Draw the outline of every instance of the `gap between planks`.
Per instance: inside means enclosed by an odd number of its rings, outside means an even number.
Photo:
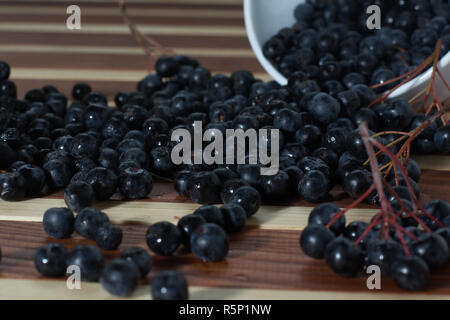
[[[406,294],[392,293],[385,293],[381,290],[376,292],[358,293],[325,291],[254,289],[230,288],[205,287],[189,286],[189,298],[193,300],[309,300],[319,300],[323,299],[344,300],[360,300],[409,299],[409,300],[428,299],[448,299],[448,296],[443,295],[421,294],[410,293]],[[103,289],[99,283],[91,283],[81,282],[81,289],[68,290],[66,286],[66,281],[62,279],[58,280],[33,280],[11,279],[0,279],[0,299],[17,300],[39,299],[40,300],[74,300],[78,299],[87,300],[135,299],[146,300],[150,299],[150,285],[140,285],[130,298],[119,298],[111,295]]]
[[[228,19],[232,18],[239,19],[243,19],[243,14],[242,10],[224,9],[211,9],[185,8],[181,9],[177,8],[166,8],[162,9],[156,8],[128,8],[127,11],[130,17],[150,17],[187,18],[207,18]],[[34,6],[16,6],[0,5],[0,13],[2,14],[15,15],[13,14],[32,16],[56,16],[67,17],[66,7]],[[85,16],[104,16],[111,17],[116,16],[121,17],[121,13],[119,8],[81,7],[81,12],[82,18]]]
[[[80,30],[68,30],[64,23],[8,23],[6,24],[0,24],[0,31],[9,32],[49,33],[64,33],[68,35],[77,34],[130,34],[129,28],[123,24],[82,24]],[[192,36],[213,36],[218,37],[222,36],[231,37],[246,37],[246,30],[242,27],[218,26],[180,26],[166,25],[138,24],[137,27],[142,34],[163,35]]]
[[[104,211],[109,217],[112,222],[118,224],[151,224],[160,221],[169,221],[175,223],[183,216],[192,213],[200,205],[191,203],[179,203],[148,201],[104,201],[93,205]],[[288,230],[301,230],[306,226],[308,217],[312,207],[284,206],[262,206],[258,212],[248,220],[247,227],[255,227],[263,229]],[[48,208],[55,207],[66,207],[64,199],[35,198],[37,199],[29,199],[12,204],[5,201],[0,201],[0,221],[18,221],[41,222],[43,214]],[[349,211],[346,216],[348,221],[360,220],[368,222],[378,209],[357,208]]]

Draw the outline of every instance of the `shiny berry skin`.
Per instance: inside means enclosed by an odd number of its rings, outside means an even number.
[[[330,222],[334,215],[340,211],[339,207],[332,203],[322,203],[313,209],[310,214],[308,220],[308,224],[317,224],[326,226]],[[345,227],[345,215],[343,215],[336,220],[330,228],[336,235],[340,235],[344,231]]]
[[[341,110],[339,102],[336,99],[329,95],[321,92],[315,95],[308,106],[308,110],[313,116],[316,120],[322,123],[328,124],[337,119]]]
[[[290,182],[289,177],[287,173],[281,170],[279,170],[277,174],[271,175],[261,175],[260,182],[261,194],[264,199],[273,200],[279,200],[283,198],[289,191],[289,186]]]
[[[325,250],[329,242],[335,238],[335,234],[323,225],[317,224],[308,224],[301,234],[300,239],[300,246],[304,253],[310,257],[316,259],[322,259],[324,256]]]
[[[259,193],[255,188],[248,186],[243,186],[238,188],[229,199],[227,203],[234,203],[239,205],[243,207],[247,214],[247,218],[251,216],[257,212],[261,204],[261,197]]]
[[[34,258],[34,263],[37,270],[43,275],[49,277],[59,277],[65,275],[66,271],[66,263],[67,251],[64,246],[58,243],[51,243],[46,245],[39,248],[36,252]]]
[[[183,217],[179,220],[178,221],[177,226],[180,231],[181,235],[181,241],[185,247],[189,249],[191,245],[190,241],[192,232],[196,229],[203,224],[204,224],[208,221],[202,216],[198,214],[188,214]]]
[[[150,165],[151,170],[164,176],[170,176],[172,173],[174,168],[174,164],[171,159],[171,152],[168,147],[158,147],[153,149],[150,153],[151,156]]]
[[[75,212],[79,212],[83,208],[91,206],[94,198],[94,193],[93,189],[90,184],[80,181],[72,182],[65,188],[64,193],[64,200],[66,204],[69,209]]]
[[[419,239],[411,244],[411,253],[423,259],[431,269],[435,269],[441,267],[447,263],[449,258],[449,249],[446,240],[440,236],[436,234],[431,233],[427,233],[418,238]]]
[[[208,223],[214,223],[224,228],[225,224],[224,218],[219,208],[215,206],[211,205],[203,205],[195,210],[193,214],[196,215],[202,216]]]
[[[178,172],[177,172],[174,177],[174,188],[178,195],[182,196],[187,197],[189,196],[187,188],[187,182],[191,174],[191,171],[187,170],[183,170]]]
[[[434,136],[433,140],[436,147],[440,153],[446,154],[450,154],[450,125],[449,125],[442,127],[438,128],[434,134]]]
[[[151,283],[151,292],[153,300],[188,300],[188,286],[186,281],[184,277],[180,272],[169,270],[158,273],[154,278]]]
[[[45,232],[51,237],[60,239],[64,238],[68,238],[73,234],[74,228],[75,218],[73,214],[69,209],[65,208],[50,208],[44,213],[43,220],[43,227]]]
[[[138,269],[136,265],[132,262],[122,259],[116,259],[106,265],[101,274],[100,278],[100,282],[105,290],[111,294],[116,296],[125,297],[131,296],[137,287],[140,278],[140,274]]]
[[[150,271],[152,267],[152,261],[151,257],[146,250],[139,247],[130,247],[123,250],[119,256],[120,259],[126,260],[134,263],[138,268],[141,278],[144,278]]]
[[[38,166],[30,164],[26,164],[18,168],[18,172],[22,175],[26,182],[24,186],[25,191],[25,195],[30,196],[35,196],[41,194],[42,191],[45,185],[46,178],[44,170]]]
[[[20,200],[24,197],[25,193],[25,186],[26,182],[24,178],[20,173],[16,171],[17,172],[9,172],[0,174],[0,199],[7,201],[15,201]]]
[[[97,103],[93,103],[88,106],[84,111],[83,120],[84,125],[86,129],[91,129],[100,130],[105,124],[110,117],[112,112],[109,108],[102,104]],[[88,94],[85,98],[90,96]]]
[[[10,67],[8,63],[4,61],[0,61],[0,82],[3,81],[8,80],[8,79],[10,75]]]
[[[450,205],[448,202],[441,200],[432,200],[426,203],[425,202],[424,208],[427,212],[427,213],[431,215],[438,220],[442,222],[446,217],[450,216]],[[421,216],[422,220],[427,224],[430,229],[435,230],[439,228],[440,227],[438,223],[437,223],[433,220],[425,216]]]
[[[343,236],[348,239],[354,242],[359,239],[368,226],[368,223],[360,221],[354,221],[347,225],[344,231],[343,232]],[[362,246],[363,248],[365,245],[365,239],[362,239],[358,244]]]
[[[205,262],[210,262],[222,261],[226,256],[228,252],[229,248],[229,243],[228,236],[222,228],[216,224],[212,223],[207,223],[202,225],[193,232],[190,239],[190,244],[192,253]]]
[[[124,197],[128,199],[136,199],[143,198],[147,197],[150,193],[152,189],[152,176],[148,171],[144,169],[134,168],[130,167],[125,169],[120,173],[118,185],[119,190]]]
[[[372,181],[370,177],[370,173],[365,170],[354,170],[347,175],[344,179],[344,189],[346,193],[350,195],[354,199],[360,198],[359,197],[370,188]]]
[[[71,144],[70,153],[74,158],[79,159],[86,157],[90,157],[95,159],[98,153],[98,148],[97,139],[93,136],[87,133],[80,133],[74,137]]]
[[[109,219],[106,214],[94,208],[90,207],[86,207],[79,212],[75,219],[74,228],[75,226],[75,231],[84,237],[90,240],[95,240],[99,227],[106,223],[109,223]]]
[[[65,187],[69,182],[72,175],[71,171],[68,165],[64,162],[60,160],[51,160],[46,162],[43,167],[47,174],[47,181],[52,187],[57,188]]]
[[[174,58],[175,57],[167,56],[163,56],[157,60],[155,65],[155,69],[158,75],[162,77],[169,77],[173,76],[179,71],[180,67],[180,66]]]
[[[155,253],[162,256],[170,256],[177,250],[181,243],[181,234],[178,228],[170,222],[163,221],[154,224],[149,227],[146,234],[146,242],[150,249]]]
[[[368,265],[375,265],[379,266],[383,275],[390,275],[392,271],[391,272],[392,263],[405,254],[401,245],[401,244],[392,240],[375,240],[368,245],[367,249]]]
[[[84,97],[92,91],[91,87],[86,83],[85,83],[80,82],[75,84],[72,90],[72,97],[76,100],[80,101],[83,100]]]
[[[100,250],[94,246],[90,245],[80,245],[70,250],[67,256],[66,262],[67,266],[75,265],[80,268],[81,276],[81,280],[90,282],[97,281],[99,278],[104,266],[104,257]]]
[[[297,142],[311,149],[314,149],[318,147],[322,144],[322,136],[321,132],[319,128],[313,125],[306,125],[296,131],[295,137],[296,141]]]
[[[117,186],[118,179],[114,172],[105,168],[101,167],[97,167],[87,172],[86,178],[86,182],[91,185],[94,191],[97,200],[107,200],[115,193]]]
[[[209,204],[218,203],[220,194],[221,185],[221,181],[215,173],[211,172],[194,172],[189,178],[187,182],[187,190],[190,197],[194,202],[204,204]]]
[[[106,250],[114,250],[118,248],[122,240],[123,234],[121,228],[113,225],[109,223],[105,223],[99,227],[97,231],[95,240],[99,248]]]
[[[220,210],[224,218],[225,224],[225,230],[230,233],[236,233],[241,231],[244,229],[247,218],[247,215],[244,209],[240,205],[233,203],[228,203],[220,207]]]
[[[398,258],[393,264],[391,268],[392,270],[392,276],[397,285],[401,288],[406,290],[415,291],[422,290],[425,286],[429,276],[429,269],[426,263],[420,258],[416,256],[412,256],[408,257],[404,256]]]
[[[359,246],[354,246],[352,242],[347,239],[342,237],[338,237],[329,242],[326,248],[324,256],[326,262],[333,271],[338,275],[344,277],[352,277],[357,276],[360,271],[362,270],[364,258],[362,250]]]
[[[300,181],[297,189],[299,194],[306,200],[310,202],[320,202],[325,198],[328,193],[329,187],[329,181],[325,174],[318,170],[311,170],[306,172],[302,179]]]

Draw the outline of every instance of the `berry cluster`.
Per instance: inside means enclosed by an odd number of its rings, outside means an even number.
[[[412,179],[415,173],[410,174],[389,150],[369,135],[367,127],[363,124],[360,128],[364,144],[368,153],[374,181],[360,197],[350,206],[343,210],[331,203],[324,203],[313,209],[309,216],[308,225],[300,236],[300,245],[303,251],[312,258],[319,259],[323,258],[335,273],[344,277],[353,277],[369,266],[378,266],[382,274],[393,277],[398,286],[407,290],[419,290],[425,287],[430,271],[443,267],[450,259],[450,204],[441,200],[432,200],[422,206],[415,194]],[[346,226],[345,213],[371,194],[375,190],[381,205],[381,211],[376,214],[369,223],[354,221]],[[373,146],[377,146],[386,153],[396,166],[400,165],[399,172],[394,179],[398,182],[400,178],[406,181],[406,190],[392,188],[380,172]]]
[[[399,1],[393,0],[363,0],[359,1],[351,0],[323,1],[309,0],[297,6],[294,12],[296,23],[290,28],[283,28],[263,45],[263,54],[285,77],[289,78],[298,73],[320,82],[321,88],[333,87],[335,90],[338,83],[347,88],[351,88],[358,84],[375,85],[384,82],[402,74],[421,64],[432,52],[438,39],[442,41],[441,57],[450,50],[450,7],[447,1],[441,0],[432,1],[426,0]],[[381,11],[381,28],[372,30],[367,27],[368,15],[366,11],[370,5],[378,5]]]

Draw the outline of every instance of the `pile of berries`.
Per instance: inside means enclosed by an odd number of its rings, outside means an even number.
[[[300,238],[300,245],[303,251],[309,256],[316,259],[324,259],[331,269],[341,277],[354,277],[358,275],[369,266],[374,265],[379,267],[382,275],[392,276],[398,286],[407,290],[418,290],[423,289],[429,276],[430,272],[442,267],[449,262],[450,230],[450,206],[447,202],[440,200],[432,200],[424,205],[424,209],[437,220],[422,218],[430,230],[426,231],[411,217],[400,217],[401,225],[405,231],[404,243],[409,248],[406,253],[404,249],[395,228],[390,226],[386,237],[382,223],[375,225],[371,230],[368,223],[360,221],[354,221],[346,225],[346,217],[342,216],[329,226],[332,217],[341,210],[332,203],[324,203],[313,209],[309,216],[308,225],[303,231]],[[394,199],[390,204],[402,213],[402,211]],[[410,203],[407,199],[401,199],[405,203]],[[437,224],[436,220],[444,222]],[[367,234],[363,234],[368,230]]]
[[[263,45],[263,54],[287,79],[299,72],[310,79],[318,81],[321,88],[332,87],[336,89],[336,80],[343,86],[349,89],[358,84],[375,85],[406,73],[423,62],[433,51],[438,39],[442,40],[441,57],[450,50],[450,4],[445,0],[413,0],[409,1],[399,0],[340,0],[334,1],[309,0],[297,6],[294,12],[296,23],[291,27],[282,29]],[[367,8],[372,5],[380,7],[381,29],[369,29],[367,23],[370,16],[367,12]]]
[[[10,68],[6,62],[0,62],[0,168],[0,197],[7,201],[39,196],[63,188],[67,208],[53,208],[46,211],[43,221],[44,230],[53,238],[67,238],[75,231],[104,250],[118,249],[122,239],[122,229],[111,224],[106,214],[92,207],[96,201],[108,200],[116,191],[129,200],[149,197],[155,176],[172,179],[177,193],[205,206],[180,219],[177,226],[165,221],[152,224],[145,235],[148,246],[156,254],[167,256],[174,254],[181,244],[204,261],[221,261],[227,256],[229,245],[227,233],[243,231],[247,218],[258,212],[261,203],[279,203],[300,196],[310,202],[319,203],[329,198],[328,192],[339,184],[350,197],[359,198],[372,185],[373,177],[364,161],[369,157],[357,127],[366,122],[372,134],[382,131],[411,131],[423,125],[433,114],[415,113],[407,100],[391,101],[369,108],[376,95],[366,80],[381,60],[385,66],[395,65],[395,61],[387,62],[386,57],[407,59],[408,53],[394,54],[387,49],[377,56],[379,36],[386,41],[398,41],[398,31],[364,38],[348,26],[330,24],[328,32],[319,34],[309,27],[334,19],[333,5],[321,7],[318,1],[309,1],[295,11],[300,21],[294,29],[284,29],[265,46],[265,51],[282,71],[291,51],[296,52],[294,44],[303,47],[293,60],[306,61],[298,71],[289,64],[289,83],[285,86],[257,79],[248,71],[236,71],[230,75],[212,74],[194,59],[182,55],[161,57],[156,61],[155,72],[139,81],[135,92],[118,92],[114,99],[115,107],[109,106],[105,95],[84,83],[77,83],[72,89],[72,102],[51,85],[28,91],[23,99],[18,99],[15,84],[9,78]],[[364,228],[364,223],[353,223],[346,227],[343,216],[330,227],[325,226],[338,210],[333,204],[322,204],[314,210],[307,228],[302,234],[302,247],[307,254],[316,258],[325,257],[333,270],[342,275],[353,275],[365,265],[364,255],[373,263],[384,258],[387,249],[393,258],[382,269],[393,274],[395,279],[407,277],[424,266],[415,258],[399,259],[395,239],[380,243],[376,234],[370,236],[373,241],[363,240],[368,248],[352,244]],[[273,130],[279,130],[279,151],[279,171],[273,175],[261,175],[261,164],[175,164],[171,158],[172,149],[181,141],[172,141],[172,132],[184,128],[193,135],[200,122],[203,132],[215,128],[224,134],[227,129],[267,129],[269,134],[258,143],[270,149]],[[68,252],[60,244],[51,244],[38,249],[35,260],[37,269],[46,276],[62,276],[68,264],[80,265],[83,280],[100,281],[110,293],[129,296],[151,268],[151,259],[143,249],[129,248],[123,251],[120,258],[106,265],[101,251],[93,245],[77,247]],[[427,126],[414,141],[413,152],[450,154],[450,126],[440,118]],[[153,279],[152,296],[160,298],[187,298],[186,280],[179,274],[169,270]],[[420,169],[413,160],[408,160],[408,177],[387,176],[391,187],[406,203],[411,195],[406,185],[413,184],[414,194],[419,194]],[[426,233],[427,241],[415,243],[413,252],[427,262],[427,247],[434,249],[444,236],[448,240],[448,229],[440,228],[434,233]],[[447,204],[441,201],[432,214],[449,228],[450,221]],[[353,15],[355,1],[341,1],[339,8]],[[385,146],[399,136],[393,133],[376,137]],[[380,204],[379,194],[374,190],[367,199],[372,204]],[[380,83],[394,75],[382,71],[374,83]],[[430,19],[430,24],[444,32],[448,28],[436,23],[443,19]],[[346,51],[340,46],[341,32],[351,48]],[[351,53],[358,42],[362,52],[353,59]],[[390,159],[380,157],[380,165],[386,165]],[[347,65],[334,57],[338,54],[346,59]],[[443,244],[439,256],[448,257]],[[313,19],[304,15],[310,8]],[[390,147],[395,153],[398,144]],[[211,204],[224,203],[220,208]]]

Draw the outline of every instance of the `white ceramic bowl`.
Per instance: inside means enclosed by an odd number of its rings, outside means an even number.
[[[276,81],[282,85],[286,84],[287,80],[264,56],[262,52],[262,48],[265,42],[282,28],[292,26],[295,22],[293,11],[298,4],[305,2],[305,0],[244,0],[244,18],[248,39],[255,54],[260,63],[263,67]],[[403,98],[408,100],[413,97],[426,86],[431,76],[432,71],[431,68],[420,75],[413,80],[394,91],[389,97],[391,99]],[[440,60],[439,65],[440,70],[447,82],[450,83],[450,51]],[[439,78],[436,82],[439,99],[443,101],[450,97],[450,92]]]

